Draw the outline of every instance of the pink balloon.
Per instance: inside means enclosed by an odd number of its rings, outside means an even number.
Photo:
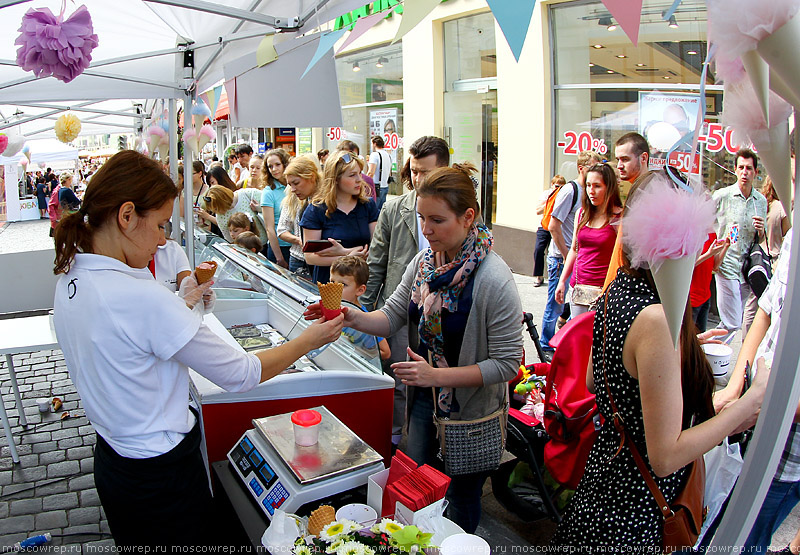
[[[28,161],[27,157],[23,157],[22,159],[21,157],[20,164],[23,166],[27,166],[29,161]]]

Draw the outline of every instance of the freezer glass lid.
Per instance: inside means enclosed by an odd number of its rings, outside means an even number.
[[[364,442],[323,406],[312,408],[322,415],[318,442],[315,446],[305,447],[295,444],[293,426],[290,413],[262,418],[253,420],[255,428],[265,441],[270,444],[284,463],[292,472],[300,484],[311,483],[347,473],[384,460],[377,452]]]

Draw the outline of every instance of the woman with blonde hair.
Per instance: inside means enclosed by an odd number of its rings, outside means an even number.
[[[263,252],[269,260],[283,267],[288,268],[290,243],[279,239],[276,230],[280,218],[282,202],[285,196],[286,184],[285,170],[291,159],[287,151],[279,148],[268,151],[264,158],[264,162],[261,168],[261,180],[263,188],[260,200],[260,208],[268,239]]]
[[[290,244],[288,263],[290,271],[297,272],[307,267],[302,250],[302,233],[300,222],[302,215],[309,203],[309,199],[315,195],[323,178],[315,159],[310,155],[297,157],[289,163],[284,172],[290,192],[284,196],[281,206],[280,218],[276,230],[279,238]]]
[[[219,228],[224,238],[229,242],[233,242],[229,227],[229,220],[235,213],[243,213],[251,217],[260,239],[264,242],[266,241],[266,232],[257,215],[250,207],[251,200],[260,196],[260,191],[256,189],[241,189],[234,192],[222,185],[212,185],[204,198],[208,208],[217,215],[213,216],[201,209],[198,213],[202,219],[215,223]]]
[[[377,204],[371,199],[361,178],[364,163],[350,152],[338,150],[330,154],[325,166],[323,183],[312,202],[305,211],[300,222],[304,241],[326,239],[331,243],[330,247],[315,253],[305,252],[305,261],[315,267],[313,276],[315,281],[328,282],[330,265],[339,257],[347,255],[357,255],[366,257],[378,216]]]
[[[776,261],[781,249],[783,238],[791,227],[791,223],[779,198],[774,188],[771,177],[767,176],[763,184],[762,192],[767,200],[768,208],[765,230],[766,240],[761,245],[765,252],[771,257],[773,261]]]

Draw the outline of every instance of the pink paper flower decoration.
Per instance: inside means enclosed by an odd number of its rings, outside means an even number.
[[[8,136],[4,134],[0,134],[0,155],[5,151],[8,146],[9,141]]]
[[[81,5],[67,20],[63,19],[63,12],[57,17],[47,8],[29,9],[23,17],[18,37],[14,43],[21,46],[17,51],[16,63],[25,71],[32,71],[36,77],[52,76],[66,83],[72,81],[86,69],[91,61],[91,52],[98,44],[98,37],[93,32],[91,17],[85,5]]]

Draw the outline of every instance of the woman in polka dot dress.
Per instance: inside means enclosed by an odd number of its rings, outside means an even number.
[[[595,391],[598,406],[605,419],[605,425],[592,448],[584,475],[551,545],[576,548],[581,552],[636,550],[660,552],[662,544],[663,517],[626,444],[620,450],[620,435],[614,427],[604,372],[604,357],[608,386],[626,429],[667,501],[671,503],[680,491],[687,474],[686,466],[735,431],[751,426],[762,401],[769,371],[759,372],[748,392],[715,416],[711,400],[713,376],[694,333],[690,310],[685,314],[678,351],[674,350],[665,318],[650,271],[633,269],[625,264],[609,288],[606,301],[601,298],[594,321],[592,364],[586,380],[590,390]],[[682,389],[681,383],[692,385]]]

